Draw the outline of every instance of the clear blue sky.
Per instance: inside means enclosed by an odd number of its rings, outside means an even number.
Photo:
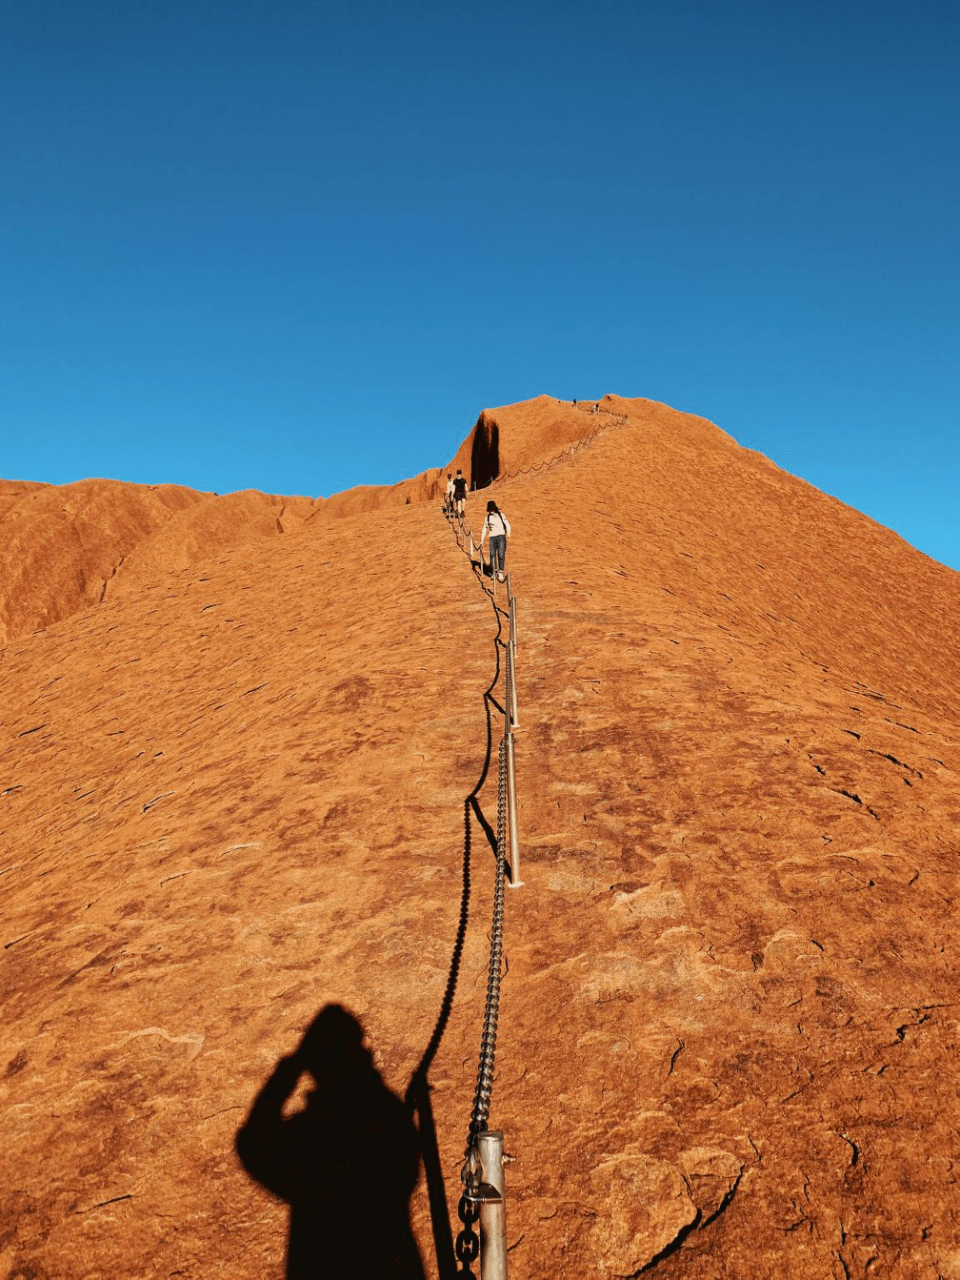
[[[960,568],[960,432],[960,4],[735,0],[568,3],[306,3],[246,0],[0,0],[0,476],[64,482],[91,475],[201,487],[326,494],[359,482],[388,482],[446,462],[482,407],[535,396],[645,395],[709,417],[746,445],[891,526],[936,558]]]

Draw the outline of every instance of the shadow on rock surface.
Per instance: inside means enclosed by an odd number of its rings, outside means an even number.
[[[349,1275],[359,1280],[379,1280],[388,1275],[396,1280],[424,1280],[424,1269],[410,1226],[409,1201],[417,1181],[420,1161],[418,1137],[407,1107],[385,1085],[373,1065],[360,1023],[340,1005],[328,1005],[317,1015],[293,1055],[281,1058],[255,1101],[236,1139],[237,1152],[249,1175],[291,1206],[286,1280],[316,1280],[327,1275]],[[283,1110],[306,1072],[315,1084],[302,1109],[286,1117]]]
[[[471,450],[470,479],[474,489],[481,489],[486,487],[499,477],[500,470],[499,437],[499,426],[497,422],[488,420],[483,412],[475,425]]]

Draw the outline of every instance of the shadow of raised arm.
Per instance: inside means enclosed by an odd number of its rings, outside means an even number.
[[[399,1280],[424,1280],[424,1270],[410,1227],[409,1200],[418,1179],[420,1159],[417,1132],[404,1103],[387,1088],[373,1064],[360,1023],[339,1005],[328,1005],[314,1020],[294,1054],[281,1058],[256,1098],[235,1140],[238,1155],[250,1175],[291,1207],[286,1280],[317,1280],[321,1277],[347,1275],[359,1280],[381,1280],[386,1274]],[[288,1115],[283,1112],[305,1073],[314,1083],[302,1108]]]

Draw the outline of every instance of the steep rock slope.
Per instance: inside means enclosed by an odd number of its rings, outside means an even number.
[[[542,1257],[564,1240],[569,1273],[631,1275],[659,1258],[657,1275],[697,1276],[893,1274],[952,1274],[958,1200],[950,1172],[956,1146],[954,978],[957,951],[950,935],[956,865],[958,663],[953,635],[960,606],[960,580],[889,532],[745,451],[708,424],[657,406],[630,401],[627,421],[548,472],[493,489],[517,530],[511,561],[523,598],[521,781],[529,884],[536,886],[537,908],[518,906],[510,973],[525,999],[508,998],[503,1039],[526,1048],[517,1078],[503,1089],[498,1122],[536,1151],[555,1150],[559,1124],[576,1134],[578,1156],[513,1176],[532,1203],[522,1248]],[[542,1104],[554,1081],[560,1094],[555,1109]],[[537,1051],[527,1052],[536,1009]]]
[[[956,1273],[954,930],[958,785],[958,578],[878,526],[744,450],[710,424],[652,403],[607,397],[603,415],[541,401],[494,411],[501,474],[565,456],[469,499],[467,523],[478,529],[486,497],[495,496],[515,525],[508,556],[520,609],[518,777],[525,886],[508,895],[506,980],[492,1118],[507,1136],[512,1276],[654,1275],[687,1277],[913,1275]],[[325,1003],[343,1002],[363,1024],[387,1084],[401,1095],[433,1035],[462,906],[464,798],[475,788],[487,819],[496,814],[483,693],[496,673],[495,605],[434,505],[346,516],[322,509],[291,536],[214,556],[8,646],[0,686],[0,762],[5,1020],[0,1042],[5,1137],[0,1260],[14,1276],[282,1276],[286,1212],[244,1177],[231,1140],[256,1091]],[[468,934],[451,1016],[429,1070],[440,1172],[453,1211],[482,1016],[491,864],[482,829],[473,820]],[[420,1184],[412,1216],[428,1274],[438,1274],[426,1191]]]
[[[182,572],[220,552],[225,552],[259,539],[267,539],[298,529],[315,509],[314,501],[306,497],[280,497],[247,490],[219,496],[201,495],[202,500],[178,513],[158,530],[133,548],[106,587],[105,598],[154,583],[165,573]]]
[[[527,404],[484,411],[451,463],[390,486],[358,486],[330,498],[282,497],[249,490],[220,496],[173,485],[148,486],[93,479],[62,486],[0,480],[0,522],[3,526],[3,550],[0,554],[0,644],[62,620],[87,607],[156,582],[164,574],[183,571],[217,553],[292,530],[305,523],[441,499],[448,473],[461,466],[471,484],[485,485],[508,470],[542,464],[586,435],[583,415],[596,405],[601,414],[593,424],[608,422],[611,396],[579,409],[544,395]],[[501,419],[505,426],[506,451],[501,465],[499,446]]]
[[[272,536],[308,517],[314,506],[309,498],[279,498],[251,490],[222,497],[172,485],[147,486],[93,479],[62,486],[0,481],[0,530],[3,546],[0,561],[0,643],[57,622],[114,594],[131,580],[141,585],[161,574],[185,568],[197,558],[265,536]]]

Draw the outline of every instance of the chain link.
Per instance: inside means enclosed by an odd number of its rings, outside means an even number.
[[[494,1074],[502,971],[506,852],[506,739],[500,742],[498,765],[497,846],[493,912],[491,928],[487,991],[476,1088],[470,1126],[471,1140],[487,1129]]]
[[[458,1208],[458,1216],[464,1225],[457,1238],[455,1248],[456,1257],[460,1267],[459,1275],[466,1280],[478,1280],[470,1265],[479,1256],[480,1242],[474,1226],[479,1217],[479,1206],[462,1195]]]

